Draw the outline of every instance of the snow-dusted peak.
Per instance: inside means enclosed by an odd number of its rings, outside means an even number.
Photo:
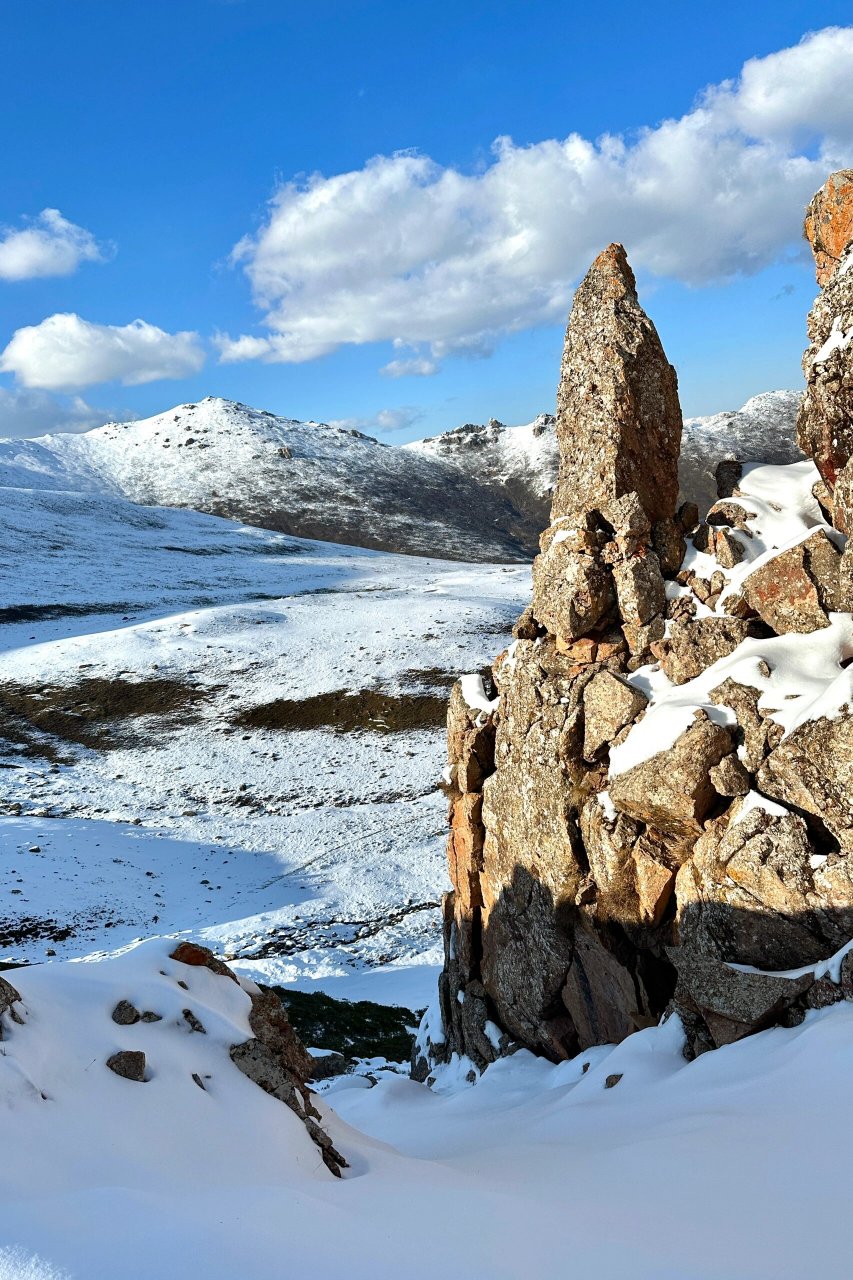
[[[353,440],[380,447],[380,442],[356,430],[319,422],[291,419],[233,401],[215,397],[207,397],[199,402],[183,404],[146,419],[108,423],[87,433],[84,438],[90,441],[110,443],[117,441],[134,446],[146,444],[163,448],[221,445],[236,450],[247,445],[286,447],[293,451],[293,456],[322,456],[330,450],[351,449]]]
[[[523,500],[517,503],[487,476],[469,476],[446,460],[388,446],[352,428],[294,420],[213,396],[139,421],[111,422],[84,434],[54,434],[30,441],[0,442],[0,486],[94,492],[152,505],[183,507],[235,518],[294,535],[378,549],[473,560],[524,560],[534,552],[543,514]]]
[[[554,416],[542,413],[526,425],[510,427],[493,418],[485,425],[469,423],[439,435],[406,445],[406,449],[454,463],[472,474],[477,474],[506,485],[511,485],[523,480],[538,498],[549,498],[555,482],[559,459]]]
[[[738,410],[685,419],[680,470],[682,491],[706,508],[716,499],[714,474],[718,461],[735,457],[744,462],[761,462],[778,465],[800,461],[803,456],[796,443],[796,423],[802,392],[793,390],[780,390],[761,393],[751,398]]]

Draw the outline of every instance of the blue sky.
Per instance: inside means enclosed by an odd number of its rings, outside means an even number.
[[[841,28],[850,5],[825,2],[816,36],[814,5],[744,3],[583,6],[563,3],[287,3],[283,0],[4,0],[1,108],[6,121],[0,213],[0,434],[34,434],[55,425],[84,427],[109,414],[143,415],[213,393],[297,417],[346,420],[398,441],[494,416],[517,423],[553,407],[564,323],[573,283],[609,239],[623,239],[637,271],[641,295],[678,370],[686,414],[734,407],[759,390],[799,384],[805,315],[816,288],[799,236],[803,202],[831,168],[853,163],[853,31]]]

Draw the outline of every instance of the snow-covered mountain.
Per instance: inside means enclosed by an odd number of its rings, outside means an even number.
[[[313,422],[298,422],[221,399],[209,398],[139,421],[109,424],[83,434],[55,434],[28,441],[0,441],[0,486],[81,492],[127,498],[136,503],[189,508],[294,535],[375,549],[484,562],[529,560],[538,548],[538,535],[545,526],[559,464],[554,419],[545,413],[528,425],[508,427],[494,420],[484,426],[471,424],[401,447],[387,445],[357,431]],[[755,396],[741,410],[686,420],[681,471],[684,494],[707,506],[714,496],[713,471],[723,457],[786,462],[800,457],[794,441],[799,392],[777,391]]]
[[[487,425],[467,424],[434,437],[404,445],[405,449],[422,456],[450,463],[496,492],[504,494],[518,510],[529,514],[540,529],[548,525],[551,496],[556,482],[559,460],[554,416],[542,413],[531,424],[511,428],[492,418]]]
[[[733,457],[745,462],[761,462],[778,465],[800,461],[803,456],[796,443],[796,421],[802,393],[793,390],[763,392],[751,398],[738,410],[685,419],[680,466],[681,491],[705,510],[716,498],[714,471],[719,461]]]
[[[429,452],[389,446],[357,431],[313,422],[298,422],[221,399],[209,398],[143,420],[109,424],[83,434],[57,434],[30,441],[0,442],[0,485],[96,492],[150,504],[183,507],[234,518],[285,533],[376,549],[481,561],[525,560],[535,551],[542,522],[540,509],[529,510],[523,485],[492,483],[473,468],[461,468]],[[519,473],[528,467],[523,446],[517,450]],[[510,489],[519,494],[518,506],[510,496]]]

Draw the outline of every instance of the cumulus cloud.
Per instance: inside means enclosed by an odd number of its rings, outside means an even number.
[[[102,261],[108,254],[108,249],[98,243],[90,232],[64,218],[58,210],[47,208],[20,228],[0,227],[0,280],[11,282],[37,278],[73,275],[81,263]]]
[[[353,429],[370,433],[377,431],[385,433],[392,433],[406,430],[423,418],[423,411],[414,406],[402,406],[395,408],[385,408],[370,417],[354,417],[331,420],[328,425],[346,429]]]
[[[184,331],[172,334],[139,319],[123,327],[91,323],[72,313],[58,313],[47,318],[39,324],[18,329],[0,356],[0,371],[15,374],[19,383],[26,387],[57,391],[75,390],[98,383],[118,381],[125,385],[137,385],[161,379],[182,378],[200,370],[206,359],[197,333]]]
[[[263,226],[237,244],[231,258],[244,269],[269,331],[264,336],[218,337],[221,360],[306,361],[346,345],[391,340],[417,353],[384,366],[390,376],[418,371],[451,352],[482,356],[505,334],[564,319],[572,287],[594,257],[610,240],[622,240],[639,270],[697,286],[755,272],[793,250],[799,239],[803,205],[831,169],[853,161],[853,28],[828,28],[783,51],[745,63],[739,78],[706,88],[688,113],[625,137],[609,135],[593,140],[575,134],[522,147],[500,137],[485,168],[469,174],[411,152],[376,157],[357,171],[284,184],[273,197]]]
[[[102,408],[90,405],[80,396],[58,397],[43,391],[0,387],[0,438],[23,439],[58,432],[83,432],[109,421],[128,421],[137,416],[134,412],[119,408]]]

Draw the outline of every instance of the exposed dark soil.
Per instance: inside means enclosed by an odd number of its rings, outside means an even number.
[[[141,606],[113,602],[105,603],[94,602],[77,604],[61,603],[39,605],[31,605],[25,604],[0,608],[0,625],[61,619],[68,617],[80,617],[103,614],[128,614],[138,610]]]
[[[347,1059],[383,1056],[393,1062],[406,1061],[410,1057],[413,1039],[412,1030],[420,1020],[417,1014],[403,1007],[379,1005],[368,1001],[351,1002],[335,999],[323,993],[305,993],[282,987],[273,987],[287,1010],[289,1019],[305,1045],[339,1052]]]
[[[0,685],[0,736],[17,745],[24,755],[59,759],[58,742],[73,743],[97,750],[106,750],[128,745],[128,735],[121,730],[125,722],[142,717],[186,718],[206,694],[202,689],[175,679],[161,678],[132,681],[119,677],[109,678],[87,677],[70,686],[26,686],[7,682]]]
[[[316,695],[302,700],[280,699],[240,712],[233,722],[239,727],[246,728],[287,731],[328,728],[341,733],[359,731],[390,733],[438,727],[445,723],[447,702],[445,695],[424,694],[396,695],[369,690],[354,692],[338,691]]]

